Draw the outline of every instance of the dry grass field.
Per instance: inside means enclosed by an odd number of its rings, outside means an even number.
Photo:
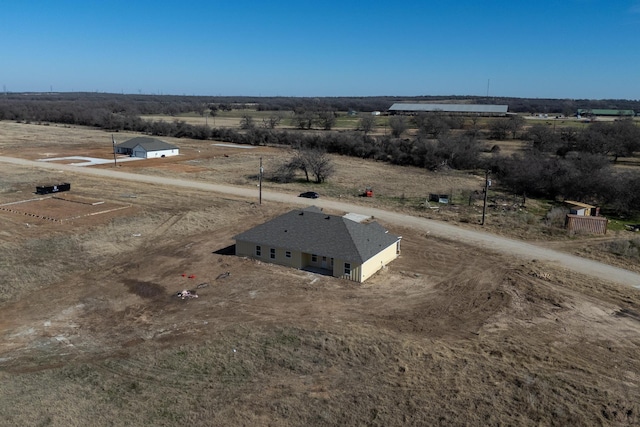
[[[36,184],[72,182],[72,190],[58,199],[28,202],[21,209],[36,215],[0,210],[0,426],[136,426],[465,425],[587,425],[628,426],[640,424],[640,291],[567,272],[542,262],[527,262],[385,224],[391,231],[403,236],[401,257],[363,285],[236,257],[229,248],[235,234],[288,210],[291,206],[238,199],[205,192],[0,164],[0,205],[33,198]],[[475,227],[471,210],[462,214],[453,206],[437,211],[418,207],[427,194],[473,191],[483,178],[459,173],[436,173],[336,157],[337,175],[318,190],[322,195],[454,221],[467,214],[466,226]],[[267,168],[289,154],[276,148],[227,148],[209,142],[169,140],[181,147],[181,157],[120,163],[120,170],[253,187],[260,156]],[[111,135],[95,130],[0,122],[0,155],[34,159],[74,154],[110,158]],[[294,193],[314,187],[297,182],[284,185],[264,183],[268,189]],[[358,191],[371,184],[376,192],[374,199],[357,198]],[[199,298],[182,300],[174,293],[197,288]],[[95,201],[126,208],[102,213]],[[491,214],[495,222],[508,211],[497,210]],[[56,222],[44,217],[67,218]],[[128,135],[115,134],[119,142]]]

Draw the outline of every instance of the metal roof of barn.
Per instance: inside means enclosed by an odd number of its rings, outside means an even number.
[[[314,206],[304,209],[291,211],[235,236],[235,240],[247,241],[256,244],[323,256],[338,258],[347,261],[361,264],[381,251],[398,241],[401,237],[388,233],[378,222],[364,223],[359,223],[344,217],[325,214],[318,208]]]
[[[413,103],[394,103],[389,109],[389,111],[427,112],[432,112],[439,111],[446,112],[469,113],[481,113],[502,114],[506,114],[508,110],[508,105],[497,105],[475,104],[445,104]]]
[[[116,145],[118,147],[127,148],[132,149],[139,145],[147,151],[157,151],[162,150],[177,149],[178,147],[155,138],[143,137],[136,137]]]
[[[595,206],[588,204],[576,201],[570,200],[565,200],[564,203],[570,205],[582,208],[595,208]]]

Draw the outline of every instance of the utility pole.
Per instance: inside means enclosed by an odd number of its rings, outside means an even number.
[[[113,151],[114,163],[114,167],[117,167],[116,152],[115,139],[112,133],[112,139]]]
[[[484,226],[485,222],[486,210],[487,204],[488,190],[490,186],[489,171],[490,170],[487,170],[485,176],[484,198],[482,217],[482,220],[481,225]]]
[[[259,203],[261,206],[262,198],[262,182],[263,174],[262,157],[260,157],[260,161],[259,180]]]

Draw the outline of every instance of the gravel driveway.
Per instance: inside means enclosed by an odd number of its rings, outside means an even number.
[[[635,287],[640,289],[640,274],[580,257],[556,251],[529,243],[464,228],[460,226],[398,213],[331,200],[317,199],[312,200],[300,198],[296,195],[263,191],[262,197],[264,201],[284,202],[289,204],[310,205],[371,216],[389,223],[418,230],[436,237],[440,237],[473,245],[487,250],[520,257],[524,260],[539,260],[553,263],[557,266],[602,279]],[[247,198],[258,198],[258,192],[256,188],[251,189],[179,179],[138,174],[105,169],[82,168],[69,165],[57,164],[0,156],[0,162],[32,167],[65,171],[103,177],[111,179],[127,180],[210,191]]]

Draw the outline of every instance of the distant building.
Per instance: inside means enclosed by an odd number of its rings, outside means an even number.
[[[235,236],[236,244],[236,255],[249,257],[262,261],[296,268],[323,271],[330,275],[359,282],[363,282],[390,262],[399,256],[401,237],[391,234],[376,222],[363,223],[344,217],[325,214],[318,207],[313,206],[308,208],[291,211]]]
[[[144,137],[136,137],[122,143],[116,145],[115,148],[117,154],[124,154],[132,157],[149,158],[159,158],[179,155],[179,148],[175,146],[154,138]]]
[[[508,114],[508,105],[463,104],[450,104],[428,103],[394,103],[389,109],[390,114],[414,114],[426,112],[439,112],[471,115],[471,114],[491,116],[503,116]]]
[[[619,117],[623,116],[630,117],[636,116],[634,110],[629,110],[607,109],[578,109],[577,115],[582,116],[592,116],[615,117]]]

